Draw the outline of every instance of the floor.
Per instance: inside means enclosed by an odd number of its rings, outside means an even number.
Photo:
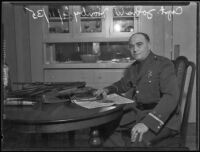
[[[15,133],[9,132],[9,130],[5,130],[3,134],[3,143],[2,141],[3,150],[30,150],[41,150],[39,151],[46,150],[51,150],[55,149],[60,150],[66,150],[70,149],[68,134],[67,133],[63,133],[49,134],[46,136],[40,134],[34,135],[30,135]],[[76,132],[76,137],[75,135],[76,142],[74,147],[82,149],[86,148],[86,150],[89,146],[88,145],[89,133],[89,129],[85,129]],[[188,128],[187,137],[187,141],[186,146],[191,150],[196,150],[196,128],[194,123],[190,123]]]
[[[189,147],[190,150],[198,150],[195,148],[197,148],[196,144],[197,146],[196,137],[197,136],[196,129],[196,124],[194,123],[190,123],[188,127],[187,136],[186,142],[186,146]]]

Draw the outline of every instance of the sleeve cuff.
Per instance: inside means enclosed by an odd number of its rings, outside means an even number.
[[[147,126],[153,131],[156,133],[158,133],[160,129],[161,129],[164,124],[162,121],[163,120],[161,120],[157,117],[151,113],[149,113],[141,122],[145,124]]]
[[[117,87],[113,85],[109,86],[105,88],[108,89],[109,93],[108,91],[108,94],[117,93],[118,91],[118,87]]]

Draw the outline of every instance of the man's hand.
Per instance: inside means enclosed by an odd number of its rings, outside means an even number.
[[[93,95],[97,97],[101,97],[102,95],[103,99],[105,99],[108,93],[108,90],[106,89],[98,89],[97,91],[93,92]]]
[[[139,123],[137,124],[132,128],[131,133],[131,142],[135,142],[137,138],[138,134],[139,136],[139,142],[143,141],[142,140],[143,134],[149,130],[149,128],[143,123]]]

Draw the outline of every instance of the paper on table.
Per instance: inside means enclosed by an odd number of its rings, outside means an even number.
[[[115,103],[103,103],[95,101],[90,102],[92,101],[86,101],[82,102],[80,101],[74,100],[74,104],[75,103],[81,106],[89,109],[101,107],[110,106],[114,104]]]
[[[110,94],[110,96],[109,94],[105,100],[89,101],[82,101],[84,102],[77,100],[73,100],[73,102],[83,107],[90,109],[100,107],[110,106],[116,104],[122,104],[133,103],[134,101],[129,99],[116,94]],[[107,101],[109,102],[106,102]],[[110,102],[111,101],[113,102]]]
[[[105,99],[113,101],[115,104],[123,104],[132,103],[135,101],[127,98],[114,93],[114,94],[107,95],[107,98]]]

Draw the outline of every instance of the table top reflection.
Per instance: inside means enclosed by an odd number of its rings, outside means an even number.
[[[27,133],[49,133],[64,132],[77,130],[92,127],[96,127],[100,125],[105,124],[114,120],[120,119],[123,113],[123,105],[105,107],[90,109],[84,108],[71,102],[53,103],[52,104],[40,103],[39,102],[32,106],[4,106],[4,122],[13,124],[13,130],[18,132]]]

